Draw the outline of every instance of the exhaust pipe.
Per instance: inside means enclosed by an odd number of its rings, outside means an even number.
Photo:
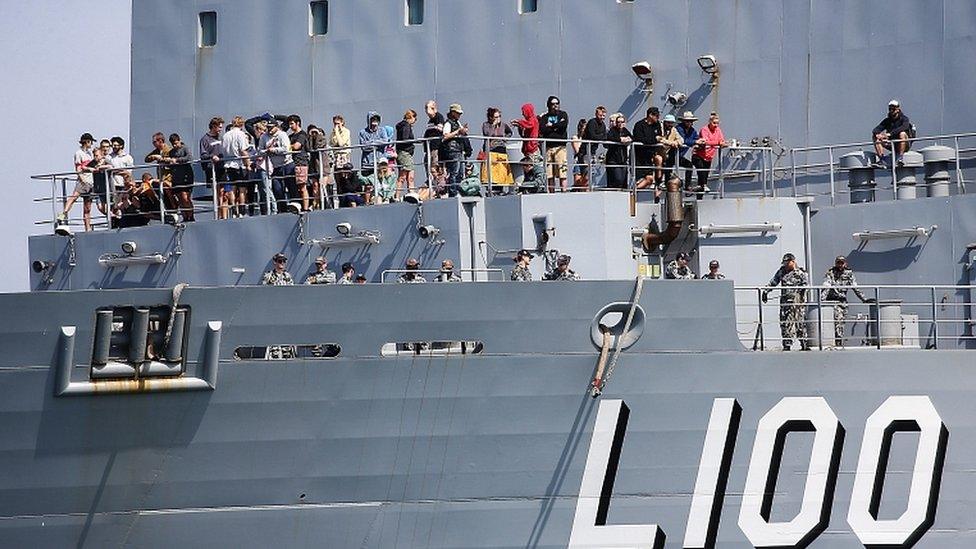
[[[668,222],[665,229],[659,233],[648,229],[641,238],[645,251],[653,251],[660,245],[664,245],[673,241],[678,235],[684,222],[684,209],[681,190],[681,179],[673,177],[666,182],[666,196],[665,201]]]

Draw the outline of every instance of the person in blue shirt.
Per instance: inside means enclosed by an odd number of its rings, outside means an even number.
[[[682,141],[678,151],[678,162],[680,167],[685,169],[685,189],[691,189],[692,179],[695,174],[694,166],[691,160],[687,156],[689,151],[693,151],[696,147],[705,144],[699,133],[694,127],[694,122],[698,120],[691,111],[685,111],[679,119],[680,124],[677,127],[678,134]]]

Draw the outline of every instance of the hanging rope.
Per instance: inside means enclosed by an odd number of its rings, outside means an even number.
[[[622,332],[616,339],[614,347],[614,352],[605,376],[601,380],[599,375],[596,376],[592,384],[591,395],[595,398],[601,394],[603,389],[609,381],[613,374],[622,349],[621,342],[623,338],[630,330],[642,292],[644,276],[637,276],[635,291],[630,307]],[[604,351],[601,352],[601,358],[606,349],[609,332],[604,332]]]

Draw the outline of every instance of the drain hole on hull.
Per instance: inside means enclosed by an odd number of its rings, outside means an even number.
[[[285,345],[240,346],[235,349],[233,357],[237,360],[259,361],[302,360],[309,360],[332,359],[340,355],[341,349],[339,345],[330,343],[323,344]]]
[[[388,342],[381,347],[381,356],[387,357],[409,355],[441,356],[471,354],[479,354],[483,352],[483,343],[478,341],[427,341],[423,342]]]

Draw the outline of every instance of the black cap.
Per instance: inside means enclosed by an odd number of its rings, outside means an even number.
[[[85,132],[87,133],[82,134],[80,138],[79,139],[79,143],[82,143],[86,141],[92,142],[96,141],[95,140],[91,133]]]
[[[349,262],[346,262],[341,265],[341,269],[343,273],[348,272],[353,269],[353,265]]]
[[[795,256],[791,253],[785,253],[782,259],[782,262],[785,263],[789,261],[795,261]]]
[[[275,261],[283,260],[287,261],[287,256],[283,253],[279,252],[274,255],[272,259]]]
[[[357,275],[355,279],[356,281],[360,281],[364,282],[366,281],[366,277],[364,275],[360,274],[361,275]]]
[[[571,256],[564,254],[560,254],[557,258],[557,265],[569,265],[569,264],[571,260]]]
[[[685,252],[679,252],[676,257],[677,260],[683,260],[688,261],[689,259],[689,255]]]
[[[524,256],[531,260],[535,257],[534,256],[529,250],[525,249],[520,249],[516,254],[515,258],[517,259]]]

